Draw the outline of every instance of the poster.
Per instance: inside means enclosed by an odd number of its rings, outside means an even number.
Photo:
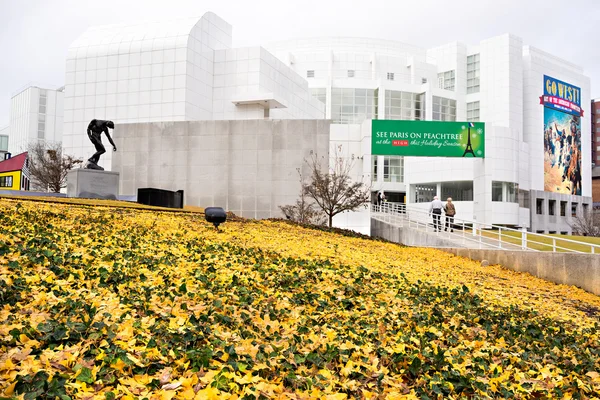
[[[582,191],[581,184],[581,117],[583,113],[580,107],[580,89],[574,86],[544,75],[544,95],[539,100],[544,106],[544,191],[576,195],[581,195]]]
[[[384,155],[446,157],[485,158],[485,124],[480,122],[453,122],[431,121],[383,120],[372,120],[372,155]]]

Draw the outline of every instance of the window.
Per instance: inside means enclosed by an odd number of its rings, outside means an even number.
[[[331,111],[331,116],[333,123],[352,124],[358,124],[367,119],[377,119],[377,103],[378,89],[352,89],[332,88]]]
[[[421,79],[422,83],[422,84],[426,84],[428,82],[427,78],[423,78]]]
[[[417,185],[413,185],[414,189],[415,197],[415,203],[422,203],[429,202],[433,201],[433,198],[436,194],[437,184],[419,184]]]
[[[377,155],[373,155],[372,158],[372,181],[376,182],[377,180],[377,169],[378,157]]]
[[[457,181],[453,182],[441,182],[441,198],[444,200],[450,197],[455,201],[473,201],[473,181]]]
[[[388,72],[387,75],[387,80],[389,80],[393,81],[394,79],[394,73]]]
[[[505,198],[506,198],[505,202],[517,203],[518,184],[516,183],[508,182],[504,182],[505,191],[506,195]]]
[[[352,78],[353,77],[355,76],[355,70],[349,70],[347,71],[348,73],[348,77]]]
[[[519,198],[518,196],[519,192],[518,183],[508,182],[492,181],[492,201],[500,202],[504,202],[519,203]],[[527,195],[528,198],[528,192]]]
[[[543,199],[538,199],[540,198],[536,199],[536,214],[541,215],[543,214]]]
[[[386,182],[403,183],[403,164],[404,158],[400,156],[384,156],[384,181]]]
[[[392,120],[421,120],[425,119],[425,93],[421,94],[406,92],[386,90],[385,93],[385,118]]]
[[[38,112],[41,114],[46,114],[46,108],[47,94],[47,90],[43,89],[40,89],[39,100],[39,107]]]
[[[4,177],[0,177],[0,187],[12,187],[13,181],[13,177],[11,176],[2,176]]]
[[[582,204],[583,209],[582,209],[584,217],[585,216],[589,215],[588,214],[589,204],[585,203]]]
[[[549,215],[553,216],[555,215],[555,211],[556,201],[554,200],[549,200],[549,202],[548,207],[549,205],[548,211]]]
[[[467,94],[476,93],[480,92],[480,54],[475,54],[467,57]]]
[[[442,121],[456,121],[456,100],[449,99],[441,97],[433,96],[433,120]]]
[[[471,122],[476,122],[480,120],[480,101],[475,101],[477,102],[473,102],[467,103],[467,121]]]
[[[443,72],[438,74],[438,80],[439,88],[442,89],[454,91],[455,87],[455,73],[454,69],[449,71]]]
[[[561,201],[560,204],[560,216],[564,217],[566,216],[567,202],[565,201]]]
[[[519,207],[526,208],[530,209],[530,192],[527,190],[518,189],[518,199]]]
[[[324,88],[311,88],[310,91],[312,96],[323,103],[324,104],[326,104],[326,89]]]
[[[38,135],[37,135],[39,139],[44,139],[45,135],[46,110],[47,90],[43,89],[40,89],[39,101],[38,118]]]
[[[571,208],[571,215],[572,217],[576,217],[577,215],[577,205],[579,204],[575,203],[572,203]]]
[[[494,181],[492,181],[492,201],[496,202],[500,202],[503,201],[503,197],[502,193],[503,187],[502,182]]]
[[[313,70],[307,70],[307,78],[314,78],[315,74],[315,71]]]

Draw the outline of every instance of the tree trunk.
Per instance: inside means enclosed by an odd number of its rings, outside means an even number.
[[[331,229],[332,225],[332,215],[330,215],[332,214],[328,215],[328,220],[329,226]]]

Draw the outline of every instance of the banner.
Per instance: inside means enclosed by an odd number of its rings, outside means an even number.
[[[583,116],[583,111],[581,108],[581,89],[557,79],[544,75],[544,94],[540,98],[540,104],[542,104],[546,107],[574,115]]]
[[[468,157],[485,158],[485,124],[480,122],[453,122],[431,121],[381,120],[372,120],[372,155],[379,155],[418,156],[441,157]]]
[[[545,106],[544,111],[544,191],[555,192],[576,195],[581,195],[581,119],[578,115],[574,115]]]

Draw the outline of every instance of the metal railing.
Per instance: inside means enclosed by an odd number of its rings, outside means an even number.
[[[446,230],[446,216],[441,215],[439,230],[434,224],[432,216],[428,211],[417,207],[411,207],[401,203],[384,202],[380,205],[371,204],[372,218],[398,226],[403,226],[419,229],[447,239],[460,246],[471,248],[490,248],[512,250],[545,251],[559,252],[600,254],[600,245],[543,234],[534,233],[498,225],[486,224],[472,220],[454,218],[452,224],[448,224],[448,230]]]

